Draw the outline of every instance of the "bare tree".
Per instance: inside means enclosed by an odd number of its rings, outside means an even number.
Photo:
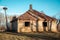
[[[4,25],[4,14],[2,13],[0,13],[0,26]]]

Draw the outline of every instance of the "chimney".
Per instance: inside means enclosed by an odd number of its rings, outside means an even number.
[[[30,10],[32,10],[32,4],[30,4]]]

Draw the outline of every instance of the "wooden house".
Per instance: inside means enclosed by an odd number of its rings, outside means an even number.
[[[50,17],[46,15],[42,12],[39,12],[33,9],[31,4],[28,11],[27,11],[23,14],[18,17],[19,18],[14,17],[11,22],[12,27],[12,31],[13,30],[19,33],[20,32],[39,32],[48,31],[57,32],[57,20],[54,18]]]

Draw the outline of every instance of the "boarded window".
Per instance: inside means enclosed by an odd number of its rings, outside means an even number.
[[[25,26],[30,26],[30,22],[25,22]]]
[[[46,27],[47,26],[47,22],[43,22],[43,26]]]

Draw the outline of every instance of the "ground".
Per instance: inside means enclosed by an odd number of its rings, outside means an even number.
[[[60,40],[60,33],[50,33],[46,32],[38,33],[17,33],[5,32],[0,32],[0,40]]]

